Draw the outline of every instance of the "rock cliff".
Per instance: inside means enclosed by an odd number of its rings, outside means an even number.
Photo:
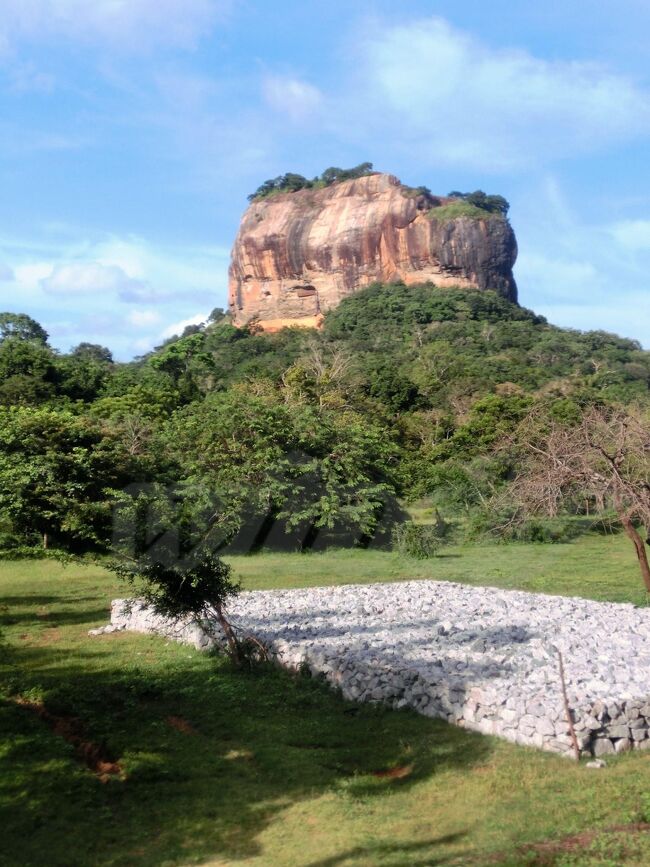
[[[516,302],[517,288],[511,271],[517,254],[516,238],[506,218],[498,215],[447,217],[445,206],[452,200],[435,198],[402,185],[397,178],[387,174],[375,174],[326,187],[279,194],[253,201],[245,213],[233,248],[229,276],[229,304],[234,323],[240,326],[256,318],[265,330],[276,330],[287,325],[319,325],[323,313],[355,291],[375,281],[417,283],[430,281],[440,287],[454,286],[493,290]]]

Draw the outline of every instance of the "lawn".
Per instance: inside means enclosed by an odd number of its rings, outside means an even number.
[[[413,714],[346,702],[314,680],[269,668],[250,674],[234,671],[227,662],[154,637],[120,634],[89,638],[86,630],[107,621],[109,600],[124,591],[101,567],[26,561],[0,564],[0,826],[0,865],[233,865],[327,867],[354,865],[396,865],[650,864],[650,836],[641,824],[650,821],[650,754],[642,753],[609,759],[607,769],[594,771],[560,758],[477,735]],[[588,537],[570,545],[451,549],[431,562],[415,562],[379,552],[336,552],[308,556],[270,555],[231,558],[246,587],[272,587],[427,577],[643,602],[632,553],[621,537]],[[71,730],[96,747],[119,773],[107,775],[89,769],[62,734]],[[52,730],[54,718],[68,727]]]
[[[442,548],[439,555],[429,560],[414,560],[395,553],[377,550],[342,550],[311,554],[266,554],[227,557],[241,579],[245,589],[261,589],[407,580],[423,578],[556,594],[580,596],[600,600],[646,604],[646,597],[632,544],[623,534],[605,536],[583,535],[571,544],[508,544],[451,546]]]

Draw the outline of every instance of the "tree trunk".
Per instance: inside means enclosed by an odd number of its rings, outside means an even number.
[[[650,593],[650,566],[645,548],[644,541],[634,526],[631,520],[628,516],[619,516],[625,532],[632,541],[634,545],[646,591]]]
[[[43,548],[47,550],[49,544],[49,540],[47,532],[46,532],[44,533],[43,534]]]
[[[225,616],[221,604],[216,604],[215,609],[217,619],[223,631],[230,650],[231,657],[236,664],[241,664],[240,646],[233,629]]]

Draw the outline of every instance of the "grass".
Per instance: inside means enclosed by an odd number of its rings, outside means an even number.
[[[414,560],[392,552],[355,550],[340,550],[308,554],[284,554],[264,553],[256,555],[232,556],[227,558],[241,578],[245,589],[263,589],[422,579],[444,580],[544,593],[581,596],[592,599],[646,604],[646,597],[631,542],[621,534],[606,536],[588,534],[568,544],[508,544],[451,546],[442,548],[439,555],[429,560]]]
[[[464,217],[487,220],[494,219],[504,219],[503,215],[498,212],[491,212],[464,201],[459,201],[431,208],[427,213],[428,218],[440,221],[446,221]]]
[[[124,589],[100,568],[25,561],[0,564],[0,796],[0,865],[234,865],[324,867],[417,865],[649,864],[650,835],[627,827],[650,818],[650,753],[608,759],[608,768],[594,772],[560,758],[473,734],[411,713],[347,703],[315,680],[270,669],[243,675],[223,660],[153,637],[119,634],[88,638],[87,629],[107,622],[109,601]],[[335,552],[305,556],[277,555],[231,558],[247,587],[296,586],[416,577],[450,578],[558,592],[578,592],[598,598],[636,599],[639,582],[632,555],[619,537],[590,537],[562,546],[523,545],[454,550],[429,562],[413,562],[379,552]],[[122,766],[122,775],[103,782],[80,761],[70,745],[27,707],[15,703],[17,697],[44,704],[53,715],[78,718],[87,739],[102,745]],[[528,848],[546,840],[545,849]]]

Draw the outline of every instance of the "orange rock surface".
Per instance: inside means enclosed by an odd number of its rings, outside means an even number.
[[[318,189],[306,189],[255,200],[246,210],[233,248],[229,276],[229,304],[235,325],[243,325],[255,318],[265,330],[272,331],[288,325],[319,326],[323,313],[357,290],[376,281],[416,283],[431,282],[440,287],[453,286],[495,290],[516,302],[516,285],[511,271],[518,251],[514,234],[507,219],[486,214],[485,218],[462,217],[446,220],[431,218],[432,197],[416,194],[389,174],[376,174]]]

